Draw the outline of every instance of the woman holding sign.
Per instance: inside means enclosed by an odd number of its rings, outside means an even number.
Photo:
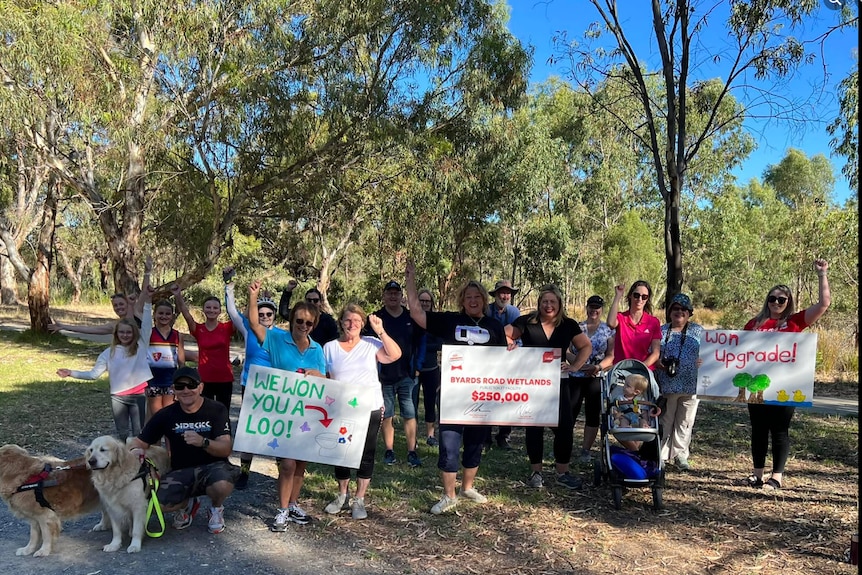
[[[326,367],[322,347],[310,338],[309,334],[317,323],[319,316],[317,308],[312,304],[301,302],[294,307],[290,315],[290,332],[274,327],[268,328],[262,324],[258,312],[258,300],[261,282],[257,279],[249,286],[248,319],[250,329],[269,357],[272,367],[291,372],[301,371],[311,376],[324,377]],[[298,504],[299,493],[303,484],[307,462],[286,458],[278,458],[278,474],[279,510],[271,527],[271,531],[280,532],[286,531],[288,523],[292,522],[302,526],[310,522],[310,518]]]
[[[578,322],[566,316],[561,291],[555,285],[546,285],[539,290],[537,311],[525,316],[521,316],[505,327],[508,350],[517,348],[516,340],[521,339],[523,346],[553,348],[555,356],[560,352],[562,370],[568,373],[579,371],[592,354],[592,345],[589,338],[581,330]],[[571,403],[571,381],[568,376],[560,380],[558,427],[551,428],[554,434],[554,453],[556,472],[556,484],[569,489],[581,489],[582,480],[571,475],[568,470],[572,453],[574,424]],[[544,427],[528,426],[525,432],[525,441],[531,468],[529,486],[539,488],[543,486],[542,470]],[[565,360],[566,352],[570,345],[577,351],[574,360],[571,364]]]
[[[364,499],[373,474],[378,434],[382,424],[384,412],[384,398],[378,376],[378,363],[389,364],[399,360],[402,353],[400,347],[384,330],[382,319],[376,315],[368,316],[358,304],[350,303],[342,311],[338,319],[340,338],[325,344],[324,349],[327,375],[334,380],[375,388],[380,408],[371,412],[366,439],[357,475],[357,487],[352,504],[349,495],[350,468],[335,466],[335,472],[340,494],[326,506],[325,513],[337,514],[350,508],[353,519],[361,520],[367,518]],[[367,321],[378,338],[360,335]]]
[[[796,407],[749,403],[748,408],[752,430],[751,445],[753,464],[753,473],[745,480],[750,487],[773,491],[783,487],[783,471],[790,452],[789,426]],[[827,310],[831,302],[831,296],[827,278],[828,263],[822,259],[816,259],[813,265],[818,276],[819,288],[819,297],[817,302],[803,311],[795,312],[795,304],[792,291],[787,285],[777,285],[770,289],[759,314],[745,325],[744,330],[780,332],[801,332],[820,318]],[[772,439],[772,452],[773,458],[771,475],[764,483],[763,479],[770,435]]]
[[[425,311],[420,304],[416,287],[415,266],[412,261],[408,261],[405,274],[408,301],[411,317],[417,325],[432,335],[440,337],[444,344],[459,345],[504,345],[506,341],[502,323],[484,314],[491,300],[487,290],[478,281],[469,281],[458,291],[459,312],[439,312]],[[444,492],[443,497],[431,509],[431,513],[440,514],[455,507],[459,501],[455,491],[456,478],[459,467],[464,466],[460,496],[478,503],[485,503],[488,499],[473,487],[488,430],[487,426],[440,424],[439,429],[439,454],[438,461]],[[459,466],[459,452],[463,441],[463,455]]]

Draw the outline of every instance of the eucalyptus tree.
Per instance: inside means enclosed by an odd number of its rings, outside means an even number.
[[[838,87],[839,105],[839,113],[836,119],[826,128],[833,137],[830,143],[835,153],[842,156],[846,159],[842,172],[849,182],[851,189],[855,191],[858,199],[858,143],[859,139],[858,126],[858,110],[859,106],[858,89],[858,70],[854,70],[845,78],[841,82]]]
[[[640,104],[642,115],[637,122],[620,121],[621,125],[639,139],[650,155],[657,191],[664,208],[664,240],[668,292],[678,292],[683,284],[683,246],[680,235],[680,204],[691,165],[708,139],[728,121],[741,118],[768,117],[772,119],[802,120],[804,98],[788,98],[780,92],[781,84],[812,58],[808,45],[796,35],[809,24],[808,18],[821,2],[814,0],[733,0],[729,2],[687,0],[651,0],[652,43],[642,51],[632,37],[616,0],[590,0],[601,21],[588,29],[584,43],[560,41],[560,58],[571,58],[573,65],[572,79],[592,95],[594,86],[604,79],[612,77],[628,84],[631,96]],[[707,82],[711,73],[718,75],[719,88],[701,112],[706,120],[696,127],[689,123],[691,94]],[[729,118],[722,113],[724,100],[736,93],[741,104],[736,115]],[[662,97],[654,98],[649,79],[654,76],[659,79]],[[651,50],[660,57],[653,70],[647,60],[646,50]],[[724,18],[723,33],[717,33],[713,20]],[[626,3],[624,8],[641,11],[640,4]],[[611,35],[610,46],[600,44],[605,33]],[[810,43],[816,46],[817,38],[810,38]],[[613,106],[604,106],[612,114]]]

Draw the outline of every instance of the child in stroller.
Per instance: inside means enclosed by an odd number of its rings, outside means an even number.
[[[647,378],[639,374],[631,374],[626,377],[622,386],[618,385],[612,390],[609,398],[612,402],[611,413],[615,428],[639,428],[648,429],[652,427],[650,418],[659,416],[661,412],[659,407],[642,399],[650,384]]]

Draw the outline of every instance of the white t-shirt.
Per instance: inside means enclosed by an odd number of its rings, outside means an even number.
[[[337,339],[326,343],[323,348],[326,365],[327,375],[331,378],[342,382],[370,387],[376,390],[376,399],[381,407],[384,403],[381,385],[379,381],[377,363],[377,351],[383,347],[383,343],[376,338],[364,336],[350,352],[345,351]]]

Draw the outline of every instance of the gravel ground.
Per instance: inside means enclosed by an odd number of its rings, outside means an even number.
[[[0,506],[0,572],[12,575],[52,575],[56,574],[95,575],[125,574],[140,571],[152,575],[203,573],[230,573],[246,575],[297,574],[357,575],[362,574],[400,573],[405,570],[378,557],[370,560],[362,549],[354,548],[349,541],[336,542],[317,540],[309,529],[292,524],[286,533],[271,533],[268,528],[274,508],[275,484],[275,466],[269,459],[254,460],[252,482],[246,491],[234,492],[226,503],[226,530],[216,536],[207,532],[205,500],[192,526],[185,531],[177,531],[168,526],[162,538],[145,538],[140,554],[125,553],[128,538],[124,539],[124,548],[116,553],[105,553],[100,549],[111,540],[110,532],[90,532],[100,517],[94,514],[66,522],[54,555],[39,558],[15,556],[15,550],[26,545],[29,535],[28,523],[10,514],[7,505]],[[320,510],[313,510],[316,520],[329,521]]]

